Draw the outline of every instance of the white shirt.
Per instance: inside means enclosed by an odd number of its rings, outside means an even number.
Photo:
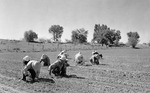
[[[82,62],[79,64],[84,64],[84,59],[82,54],[81,53],[77,53],[75,56],[75,62],[77,63]]]
[[[32,60],[31,61],[30,60],[24,68],[23,71],[26,75],[28,72],[27,73],[28,69],[33,69],[35,71],[37,79],[39,77],[41,66],[42,66],[40,61]]]

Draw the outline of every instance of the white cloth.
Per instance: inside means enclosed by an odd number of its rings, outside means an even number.
[[[25,76],[28,72],[28,69],[33,69],[34,70],[36,74],[36,78],[38,78],[40,73],[41,66],[41,62],[34,60],[30,60],[32,61],[29,61],[27,65],[24,67],[23,72],[24,74],[25,72]]]
[[[84,62],[85,64],[83,56],[80,52],[76,54],[75,57],[75,62],[78,64],[82,64],[83,66]]]
[[[61,69],[64,65],[65,64],[65,60],[61,60],[59,59],[57,60],[49,66],[48,70],[50,75],[51,75],[51,71],[56,68],[59,68],[60,71]]]
[[[24,57],[23,60],[24,61],[30,61],[31,59],[28,55]]]

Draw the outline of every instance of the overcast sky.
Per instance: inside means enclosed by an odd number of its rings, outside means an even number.
[[[51,36],[48,31],[51,25],[57,24],[63,26],[64,30],[64,32],[62,38],[63,42],[66,39],[71,39],[71,31],[78,28],[84,28],[89,31],[88,37],[88,41],[90,41],[93,37],[94,25],[97,24],[105,24],[112,29],[120,30],[121,32],[122,39],[120,40],[123,42],[127,42],[127,37],[126,33],[130,31],[137,32],[139,33],[140,37],[140,43],[146,42],[150,41],[150,0],[0,0],[0,38],[9,39],[19,39],[23,38],[23,36],[24,32],[30,30],[30,29],[36,32],[37,33],[39,38],[46,38],[50,40]]]

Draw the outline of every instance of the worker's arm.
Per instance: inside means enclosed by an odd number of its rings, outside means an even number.
[[[58,62],[56,60],[56,62],[50,65],[48,69],[49,73],[49,74],[52,78],[52,71],[55,67],[56,69],[56,67],[58,64],[57,65]]]
[[[52,65],[50,65],[48,69],[49,73],[50,77],[51,75]]]
[[[23,73],[26,75],[28,75],[28,70],[31,66],[32,63],[31,62],[27,64],[24,68],[22,72]]]

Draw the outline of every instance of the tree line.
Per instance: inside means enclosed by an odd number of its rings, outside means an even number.
[[[120,30],[112,29],[106,25],[102,24],[103,25],[97,24],[95,24],[94,28],[93,39],[91,41],[92,43],[96,43],[108,46],[115,45],[113,46],[118,46],[119,44],[119,42],[121,38],[121,32]],[[82,44],[87,43],[88,30],[83,29],[85,28],[82,28],[73,30],[72,29],[71,40],[67,40],[70,41],[71,43],[78,44]],[[61,41],[61,37],[64,31],[63,32],[63,27],[59,25],[52,25],[48,30],[51,35],[52,33],[54,43],[55,42],[59,42]],[[137,32],[133,32],[131,31],[127,33],[128,39],[128,44],[134,48],[135,48],[135,47],[139,41],[140,36],[139,35]],[[34,42],[36,38],[37,40],[38,38],[38,34],[31,30],[27,31],[25,31],[24,34],[24,39],[28,42]]]

